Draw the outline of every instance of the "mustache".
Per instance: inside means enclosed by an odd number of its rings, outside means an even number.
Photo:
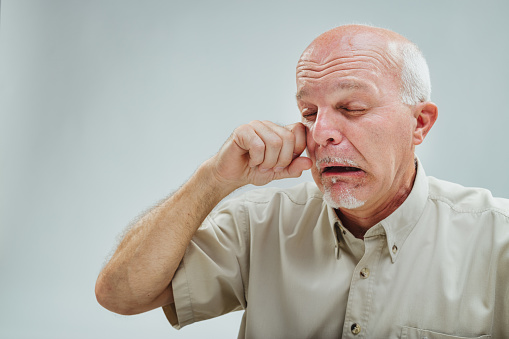
[[[325,164],[325,165],[332,164],[337,164],[346,165],[359,168],[360,166],[353,160],[348,158],[342,157],[337,157],[327,156],[316,160],[316,164],[315,165],[318,170],[320,170],[322,165]]]

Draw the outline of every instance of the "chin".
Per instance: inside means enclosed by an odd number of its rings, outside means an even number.
[[[355,209],[360,207],[364,205],[366,201],[358,199],[354,195],[349,189],[344,189],[339,192],[335,192],[329,187],[325,187],[324,194],[323,198],[327,205],[335,209],[341,209],[339,208],[348,209]]]

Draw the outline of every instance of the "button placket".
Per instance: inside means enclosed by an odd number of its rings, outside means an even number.
[[[343,337],[348,338],[369,336],[368,331],[369,320],[374,316],[372,306],[374,287],[374,281],[372,281],[382,255],[384,249],[386,245],[386,237],[383,235],[377,235],[368,237],[364,239],[365,249],[364,255],[358,263],[354,275],[352,279],[350,288],[349,301],[347,305],[346,321],[343,331]]]
[[[341,241],[340,236],[340,227],[338,222],[337,221],[334,225],[335,244],[335,254],[336,260],[339,260],[340,256],[340,245]]]

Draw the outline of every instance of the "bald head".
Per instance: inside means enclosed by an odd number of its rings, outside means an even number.
[[[354,57],[360,53],[372,55],[372,61],[380,72],[379,76],[398,77],[402,102],[411,105],[430,100],[431,89],[428,66],[419,48],[413,43],[399,34],[386,29],[362,25],[343,25],[330,30],[317,37],[305,50],[302,54],[299,63],[310,61],[318,64],[325,65],[332,60],[339,58],[349,58]]]
[[[362,25],[345,25],[337,27],[326,32],[317,37],[308,47],[302,55],[304,58],[319,51],[325,52],[326,51],[332,52],[336,49],[343,49],[346,51],[349,49],[372,47],[386,48],[389,44],[404,43],[410,43],[407,39],[396,33],[385,29]]]

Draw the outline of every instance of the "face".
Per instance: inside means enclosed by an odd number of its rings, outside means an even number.
[[[307,151],[314,164],[312,171],[313,177],[328,204],[335,208],[362,210],[370,210],[382,208],[396,198],[401,190],[412,180],[415,170],[413,163],[414,152],[413,131],[416,125],[416,120],[410,107],[401,102],[399,80],[394,63],[384,51],[386,46],[381,42],[368,36],[345,37],[338,41],[313,45],[303,54],[297,68],[297,100],[303,123],[307,129]],[[336,46],[332,51],[330,45]]]

